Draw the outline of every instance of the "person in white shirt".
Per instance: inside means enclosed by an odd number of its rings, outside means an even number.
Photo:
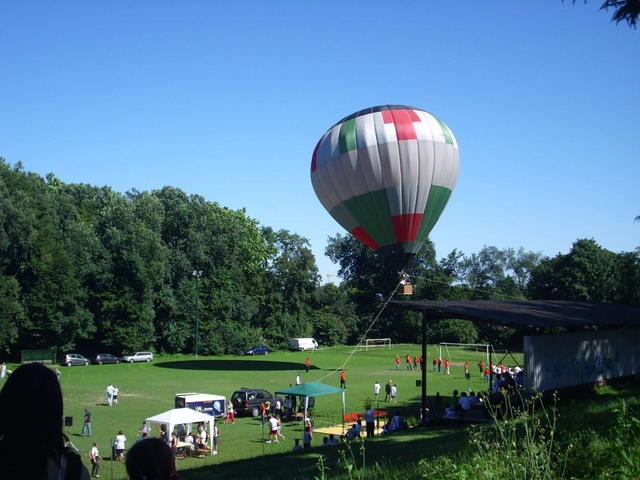
[[[202,430],[199,435],[199,444],[202,448],[206,448],[207,446],[207,434],[206,430]]]
[[[99,479],[100,461],[103,458],[99,455],[98,446],[98,442],[94,442],[93,447],[90,452],[90,458],[92,465],[91,476]]]
[[[110,407],[113,403],[114,389],[114,388],[112,384],[109,384],[109,385],[106,390],[107,397],[107,401]]]
[[[233,425],[234,423],[235,425],[235,414],[234,410],[233,403],[230,399],[227,405],[227,411],[226,418],[224,423],[227,424],[229,420],[231,420]]]
[[[115,439],[116,460],[121,461],[122,461],[125,448],[126,437],[123,434],[122,430],[121,429]]]
[[[268,418],[268,422],[270,427],[269,439],[266,443],[271,443],[273,439],[274,444],[275,443],[279,443],[277,433],[278,435],[278,420],[274,417],[270,415]]]

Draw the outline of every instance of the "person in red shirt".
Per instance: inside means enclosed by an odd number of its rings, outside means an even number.
[[[438,358],[438,372],[440,373],[442,370],[442,359],[440,358]]]
[[[261,407],[262,425],[263,423],[263,426],[267,419],[267,407],[264,402],[262,404],[261,402]]]
[[[306,370],[307,374],[309,372],[310,364],[310,360],[307,356],[305,363]]]
[[[413,360],[413,366],[414,370],[418,371],[418,366],[419,358],[417,355]]]
[[[437,365],[438,361],[436,357],[434,357],[433,360],[432,364],[433,366],[433,370],[435,373],[437,369]]]
[[[346,390],[346,374],[344,368],[343,368],[340,374],[340,388],[342,388]]]
[[[400,358],[398,354],[396,357],[396,369],[399,370],[400,368]]]
[[[485,383],[489,383],[490,381],[490,368],[488,367],[486,367],[484,371]]]
[[[483,375],[484,371],[484,362],[482,361],[480,361],[478,365],[481,376]]]
[[[412,370],[411,362],[412,360],[410,355],[408,355],[405,357],[406,365],[407,370]]]
[[[445,373],[448,375],[450,375],[450,364],[449,359],[446,359],[444,363],[445,369]]]
[[[465,371],[465,375],[469,373],[469,362],[467,362],[469,361],[465,362],[464,367]]]

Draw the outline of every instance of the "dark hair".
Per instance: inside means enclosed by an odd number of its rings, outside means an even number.
[[[126,470],[131,480],[140,480],[144,477],[147,480],[178,480],[179,478],[176,473],[175,468],[175,461],[173,453],[170,448],[164,441],[159,438],[150,438],[137,442],[131,447],[126,457]]]
[[[46,471],[47,457],[51,457],[56,460],[65,451],[66,437],[63,432],[63,398],[59,383],[54,372],[40,363],[30,363],[18,367],[8,379],[0,392],[0,478],[43,478]],[[27,450],[21,442],[16,442],[14,436],[23,429],[27,418],[30,426],[29,445]]]

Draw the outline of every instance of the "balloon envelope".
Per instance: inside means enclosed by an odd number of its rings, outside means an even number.
[[[441,215],[455,186],[459,169],[459,153],[457,141],[449,128],[441,121],[426,111],[411,107],[396,105],[384,105],[361,110],[339,121],[325,133],[316,146],[311,162],[311,181],[316,194],[325,208],[340,225],[373,250],[391,257],[399,268],[404,267],[412,255],[416,254]]]

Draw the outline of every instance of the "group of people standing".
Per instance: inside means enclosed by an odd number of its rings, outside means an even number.
[[[404,360],[405,360],[406,369],[410,371],[418,371],[423,369],[424,360],[421,356],[417,356],[413,357],[407,353]],[[396,370],[400,370],[401,364],[401,359],[399,355],[397,355],[395,360]]]
[[[434,357],[432,363],[433,371],[436,372],[445,374],[450,375],[450,361],[447,357],[443,362],[442,358],[438,358]],[[468,371],[468,361],[466,367]]]
[[[385,384],[385,397],[383,401],[388,401],[391,403],[396,403],[397,391],[397,385],[392,382],[394,381],[390,380]],[[377,380],[374,385],[374,401],[376,402],[380,401],[379,398],[381,387]]]

